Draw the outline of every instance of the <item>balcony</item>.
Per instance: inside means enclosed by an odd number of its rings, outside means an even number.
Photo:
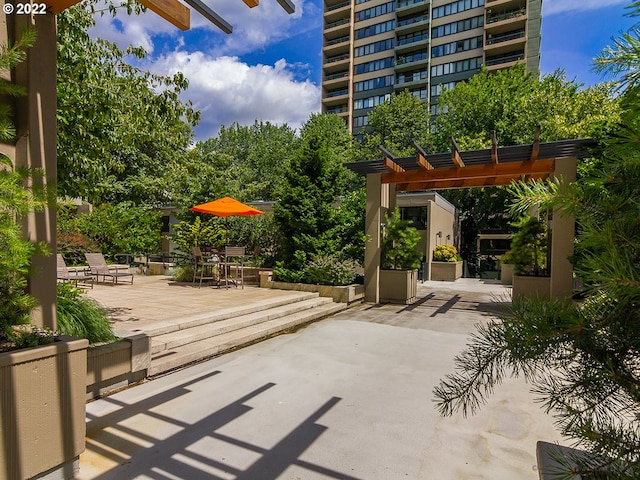
[[[425,13],[417,16],[409,17],[402,18],[397,20],[396,27],[396,32],[405,34],[414,31],[418,31],[423,29],[427,27],[429,23],[429,14]]]
[[[340,87],[348,87],[349,75],[348,71],[342,71],[337,73],[325,74],[323,82],[323,87],[327,88],[331,87],[333,89]]]
[[[328,23],[325,24],[324,29],[325,32],[341,26],[345,26],[348,28],[350,23],[350,19],[348,18],[342,18],[342,19]]]
[[[514,65],[519,62],[525,62],[525,55],[524,51],[514,53],[490,57],[486,57],[485,64],[488,70],[496,70],[500,69],[507,68]]]
[[[324,20],[327,24],[339,21],[346,18],[348,22],[350,18],[351,2],[349,1],[345,1],[329,6],[327,6],[324,12]]]
[[[423,10],[428,11],[430,1],[424,0],[399,0],[396,5],[396,12],[399,16],[400,14],[405,15],[412,13],[417,13]]]
[[[396,72],[400,72],[410,70],[414,70],[418,67],[421,67],[428,64],[429,56],[427,51],[422,51],[403,56],[398,56],[395,63],[395,68]]]
[[[490,25],[499,23],[500,24],[510,24],[514,22],[519,22],[526,21],[526,8],[523,7],[518,9],[499,13],[492,13],[491,9],[487,9],[486,16],[486,20],[485,24],[487,30]]]
[[[395,49],[396,53],[405,52],[428,46],[429,42],[429,35],[428,31],[424,31],[423,33],[419,34],[415,34],[407,38],[397,38]]]
[[[325,109],[324,113],[334,114],[339,115],[348,113],[348,106],[345,104],[341,105],[340,105],[328,108]]]
[[[522,30],[514,31],[498,35],[488,34],[484,46],[484,51],[488,54],[495,56],[515,51],[523,51],[527,40],[525,35],[527,34],[523,28]]]
[[[329,91],[323,96],[322,101],[323,108],[327,110],[340,107],[348,103],[348,88],[343,88],[345,89],[331,90]]]
[[[349,44],[350,36],[348,35],[329,40],[325,40],[323,48],[323,52],[328,56],[336,56],[346,54],[348,55],[350,42]]]

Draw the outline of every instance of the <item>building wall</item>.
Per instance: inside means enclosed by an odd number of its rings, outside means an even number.
[[[539,74],[541,15],[541,0],[397,0],[390,11],[360,19],[363,14],[389,5],[389,0],[370,0],[359,3],[355,0],[324,0],[322,111],[335,113],[344,118],[346,126],[356,135],[366,124],[366,115],[375,107],[375,103],[394,93],[407,89],[424,101],[430,103],[432,113],[437,113],[437,100],[443,84],[449,87],[479,72],[481,63],[491,70],[506,68],[523,61],[530,73]],[[394,83],[356,92],[357,83],[392,75]],[[393,56],[392,64],[374,71],[356,73],[356,69],[364,64]],[[356,38],[357,31],[394,21],[393,28],[362,38]],[[391,40],[390,48],[361,55],[357,55],[362,47]],[[354,109],[354,101],[375,98],[367,108]]]

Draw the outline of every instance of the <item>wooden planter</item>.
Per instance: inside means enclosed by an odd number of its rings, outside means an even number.
[[[418,270],[380,270],[379,285],[379,302],[384,303],[409,304],[415,301],[417,294],[417,290]]]
[[[514,269],[514,264],[501,264],[501,274],[500,276],[502,284],[507,285],[512,285],[513,281]]]
[[[433,261],[431,264],[431,280],[438,281],[454,281],[462,277],[462,270],[463,262],[439,262]]]
[[[78,457],[85,448],[85,384],[88,340],[62,336],[61,340],[49,345],[0,353],[0,454],[0,478],[15,479],[30,478],[45,473],[54,478],[71,478],[78,469]]]
[[[512,291],[512,298],[516,298],[518,296],[538,296],[542,298],[550,298],[550,287],[551,277],[522,276],[513,274]]]

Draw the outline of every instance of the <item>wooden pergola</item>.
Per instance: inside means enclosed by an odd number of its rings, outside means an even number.
[[[566,182],[573,182],[576,178],[577,159],[588,155],[587,150],[594,142],[590,139],[577,139],[552,142],[539,142],[540,128],[537,128],[532,144],[498,147],[495,133],[492,134],[492,148],[461,152],[454,138],[450,138],[451,152],[426,154],[420,146],[414,143],[415,155],[408,157],[397,157],[381,146],[383,157],[375,160],[345,164],[347,168],[367,178],[366,222],[365,232],[370,240],[365,246],[365,301],[378,303],[380,297],[379,282],[381,235],[381,224],[387,211],[395,207],[396,192],[498,186],[521,180],[529,181],[554,177],[561,178]],[[575,222],[573,216],[554,211],[551,244],[551,283],[549,296],[559,298],[571,297],[573,281],[573,269],[568,259],[573,253]]]

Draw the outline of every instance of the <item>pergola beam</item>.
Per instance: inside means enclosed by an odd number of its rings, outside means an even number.
[[[184,32],[190,28],[190,10],[181,3],[176,0],[137,0],[143,5]]]
[[[400,184],[396,184],[396,192],[406,191],[433,190],[454,189],[480,187],[488,187],[508,185],[520,179],[520,177],[505,176],[501,177],[478,178],[464,179],[445,179],[419,182],[415,182]],[[548,178],[549,174],[545,173],[533,174],[529,176],[529,180],[536,180]]]
[[[416,163],[422,168],[426,170],[433,170],[434,168],[426,159],[427,155],[421,147],[414,141],[412,144],[416,151]]]
[[[404,168],[403,168],[395,162],[395,156],[388,150],[381,145],[377,148],[379,148],[385,156],[384,159],[384,166],[389,170],[393,172],[402,173],[400,172],[405,172]]]
[[[279,5],[289,14],[293,14],[295,11],[295,6],[292,1],[288,0],[276,0]]]
[[[530,159],[533,163],[536,161],[539,153],[540,143],[539,136],[540,138],[541,126],[539,125],[535,128],[534,139],[532,146],[532,151]]]
[[[492,145],[491,150],[491,156],[492,162],[493,164],[497,164],[499,163],[498,154],[498,145],[496,131],[492,129],[491,134]]]
[[[555,167],[555,159],[548,159],[535,162],[523,161],[525,162],[513,162],[498,164],[474,165],[462,168],[453,167],[430,170],[415,170],[403,172],[383,173],[381,179],[382,183],[388,183],[403,184],[421,182],[429,182],[451,180],[457,180],[484,179],[492,177],[508,177],[512,179],[518,179],[525,175],[532,175],[543,174],[547,175],[553,171]]]
[[[243,0],[244,3],[251,8],[257,7],[259,4],[259,0]]]
[[[456,166],[461,168],[466,166],[465,165],[461,156],[460,150],[453,136],[449,136],[449,141],[452,147],[452,151],[451,153],[453,162]]]

